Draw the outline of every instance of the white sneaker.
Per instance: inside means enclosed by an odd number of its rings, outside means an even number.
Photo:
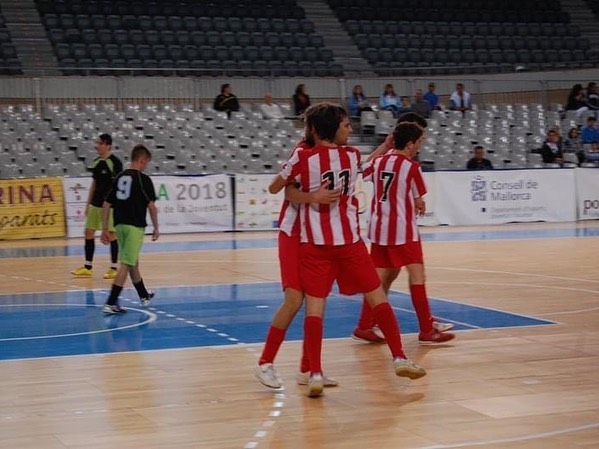
[[[410,360],[399,357],[395,357],[393,361],[396,375],[402,377],[407,377],[411,379],[417,379],[422,377],[426,375],[425,369],[419,366]]]
[[[297,383],[299,385],[308,385],[310,378],[310,372],[304,372],[306,373],[299,372],[296,377]],[[330,378],[323,374],[323,387],[335,387],[339,384],[337,380],[333,378]]]
[[[280,378],[277,372],[272,363],[264,363],[266,364],[258,365],[255,369],[255,375],[258,380],[265,386],[270,388],[277,389],[282,387],[282,383]]]
[[[155,295],[155,291],[151,290],[148,290],[148,296],[144,298],[140,298],[140,302],[142,306],[146,307],[150,305],[152,299]]]
[[[438,322],[438,318],[433,317],[433,321],[432,326],[435,330],[442,333],[450,330],[454,328],[455,325],[452,323],[446,323],[439,321]]]
[[[323,391],[324,382],[322,374],[311,374],[308,384],[308,396],[312,398],[321,396]]]

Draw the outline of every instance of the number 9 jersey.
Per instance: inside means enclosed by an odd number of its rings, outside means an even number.
[[[150,177],[140,171],[132,169],[127,169],[119,174],[114,181],[113,187],[106,200],[113,208],[115,226],[120,224],[124,224],[142,228],[147,226],[146,216],[147,212],[147,205],[151,202],[156,201],[156,195],[153,183]]]

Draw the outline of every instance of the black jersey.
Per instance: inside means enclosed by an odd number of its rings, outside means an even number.
[[[99,157],[95,158],[92,164],[92,175],[95,182],[95,189],[92,196],[91,205],[98,207],[102,207],[103,203],[111,189],[115,178],[123,169],[123,165],[120,159],[112,154],[107,158],[105,159]]]
[[[114,225],[125,224],[140,227],[147,227],[146,217],[148,203],[156,200],[156,196],[154,186],[150,177],[138,170],[128,169],[118,175],[114,181],[113,187],[105,200],[112,205],[114,213]]]

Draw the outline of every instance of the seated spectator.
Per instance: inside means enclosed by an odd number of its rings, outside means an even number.
[[[547,139],[541,148],[540,151],[544,163],[554,163],[563,164],[563,155],[562,146],[560,142],[560,137],[558,131],[552,128],[547,135]]]
[[[583,146],[584,150],[584,162],[591,162],[598,163],[599,161],[599,143],[593,143],[591,144],[587,144]]]
[[[589,109],[594,110],[599,110],[599,94],[597,90],[597,86],[595,82],[589,82],[587,86],[586,93],[586,98]]]
[[[372,107],[369,105],[368,101],[363,92],[363,89],[361,85],[356,85],[353,89],[352,93],[348,101],[348,109],[351,117],[359,117],[363,111],[372,111]]]
[[[392,84],[386,84],[384,91],[379,100],[379,106],[381,110],[388,110],[393,112],[394,117],[398,118],[398,112],[400,105],[400,100],[395,92]]]
[[[426,118],[429,118],[432,110],[432,108],[430,104],[424,97],[422,89],[417,89],[415,92],[415,96],[414,101],[411,105],[410,110]]]
[[[581,84],[575,84],[572,88],[568,96],[568,97],[565,109],[577,111],[579,115],[588,110],[588,106],[586,97],[584,89]]]
[[[468,110],[472,110],[472,103],[471,94],[466,91],[463,83],[458,83],[456,86],[456,90],[451,94],[450,99],[450,110],[457,110],[463,113]]]
[[[398,114],[404,114],[402,113],[412,112],[411,106],[412,106],[410,98],[407,96],[402,96],[400,101],[401,101],[400,105],[398,109]]]
[[[306,110],[310,105],[310,99],[306,92],[305,84],[299,84],[296,88],[295,92],[292,98],[294,108],[294,112],[296,116],[301,116]]]
[[[584,162],[584,150],[582,142],[580,138],[580,133],[577,127],[572,127],[569,131],[566,138],[563,143],[563,151],[569,153],[573,153],[577,156],[579,163]]]
[[[277,104],[273,102],[272,93],[266,93],[264,103],[259,105],[259,109],[265,119],[283,119],[284,115],[280,108]]]
[[[485,151],[483,147],[479,145],[474,148],[474,157],[470,159],[467,163],[466,170],[492,170],[493,166],[490,160],[485,158]]]
[[[424,94],[423,99],[427,101],[429,104],[432,110],[437,109],[441,109],[439,102],[439,98],[437,94],[435,92],[436,87],[435,83],[430,82],[428,86],[428,90],[426,94]]]
[[[581,143],[586,144],[599,143],[599,130],[596,126],[596,118],[592,116],[587,118],[587,125],[581,129]]]
[[[232,88],[229,83],[221,84],[221,94],[216,97],[213,106],[216,111],[221,111],[226,112],[229,117],[233,111],[239,111],[240,108],[238,99],[232,92]]]

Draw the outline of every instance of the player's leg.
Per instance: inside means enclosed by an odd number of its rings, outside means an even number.
[[[447,342],[455,338],[455,334],[444,332],[454,327],[449,323],[443,323],[434,319],[431,313],[428,298],[426,291],[424,265],[421,263],[414,263],[406,266],[409,274],[409,284],[412,303],[418,319],[420,332],[418,341],[422,344],[438,344]]]
[[[103,229],[102,228],[101,208],[90,205],[87,210],[86,221],[84,235],[84,250],[85,258],[84,265],[72,271],[71,274],[78,277],[91,277],[93,273],[92,269],[95,250],[95,231]]]
[[[103,313],[110,314],[125,313],[126,309],[122,308],[118,303],[118,300],[121,293],[125,284],[127,277],[129,274],[130,266],[126,265],[125,263],[121,262],[113,282],[109,296],[106,302],[103,307]]]
[[[147,289],[145,285],[139,269],[139,255],[143,246],[144,232],[144,228],[132,226],[126,226],[127,230],[127,238],[121,249],[121,261],[129,265],[129,274],[133,285],[139,297],[142,306],[146,306],[150,304],[151,300],[154,296],[155,292]]]
[[[113,211],[111,208],[109,218],[109,234],[110,244],[111,266],[104,275],[104,279],[113,279],[116,275],[117,268],[118,264],[118,255],[119,247],[113,222]]]
[[[324,385],[321,362],[323,331],[323,320],[325,301],[324,297],[317,297],[306,294],[306,314],[304,322],[304,332],[305,348],[310,368],[310,378],[308,382],[308,396],[311,397],[321,396]]]

